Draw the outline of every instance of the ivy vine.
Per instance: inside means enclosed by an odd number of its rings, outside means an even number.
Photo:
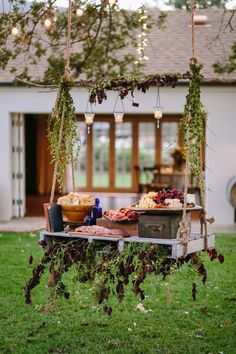
[[[57,163],[57,181],[60,188],[62,188],[63,184],[63,178],[66,167],[71,161],[72,153],[75,159],[78,155],[80,143],[79,135],[77,133],[77,126],[75,109],[72,97],[71,96],[70,91],[74,84],[74,80],[64,75],[61,80],[59,85],[57,97],[54,108],[48,119],[48,136],[50,143],[50,149],[52,160],[52,162]],[[63,127],[62,124],[62,119],[63,121]]]
[[[202,144],[205,140],[205,130],[207,115],[205,110],[201,101],[201,92],[200,83],[204,76],[201,73],[202,65],[198,64],[195,62],[190,62],[190,71],[186,72],[190,80],[189,83],[189,88],[184,109],[184,113],[180,125],[183,135],[184,143],[184,147],[188,149],[187,144],[186,133],[189,129],[189,148],[190,166],[191,172],[196,176],[202,168],[201,164],[200,153]]]

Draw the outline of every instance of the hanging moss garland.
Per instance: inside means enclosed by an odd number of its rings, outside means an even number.
[[[75,158],[77,157],[79,148],[79,136],[77,133],[77,129],[75,109],[71,95],[70,91],[74,84],[73,80],[65,75],[64,75],[61,80],[58,91],[56,102],[53,110],[48,120],[48,136],[50,143],[50,153],[51,151],[52,162],[57,163],[57,176],[56,176],[58,184],[61,190],[63,183],[63,178],[66,167],[71,161],[71,155],[74,150],[75,145],[77,147],[77,151],[75,151]],[[61,129],[61,124],[61,123],[63,119],[63,125]]]
[[[189,143],[190,165],[191,172],[195,175],[198,175],[201,168],[200,157],[201,146],[205,139],[205,124],[207,117],[205,110],[201,101],[201,94],[200,83],[203,77],[201,73],[202,65],[198,64],[195,61],[190,63],[190,71],[186,73],[190,80],[189,85],[189,89],[188,93],[186,97],[186,101],[184,109],[184,113],[180,125],[183,135],[185,148],[187,147],[186,134],[188,128],[189,130]]]

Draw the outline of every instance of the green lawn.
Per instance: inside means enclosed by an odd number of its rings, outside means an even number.
[[[217,248],[225,255],[225,264],[206,261],[208,272],[208,281],[204,287],[201,282],[186,266],[169,278],[171,289],[171,304],[166,304],[166,291],[167,283],[151,276],[144,286],[148,297],[142,302],[147,312],[142,312],[136,309],[137,304],[141,302],[139,298],[128,291],[122,304],[118,306],[116,298],[113,301],[113,314],[109,318],[93,301],[92,294],[92,285],[80,289],[71,283],[70,288],[74,290],[70,300],[59,299],[57,309],[51,312],[42,311],[42,307],[47,301],[48,290],[46,286],[46,281],[33,291],[33,307],[25,306],[22,288],[30,275],[31,269],[27,262],[31,253],[36,260],[42,252],[37,243],[37,236],[19,233],[2,233],[0,239],[0,304],[0,319],[1,323],[0,340],[0,353],[20,353],[24,354],[51,353],[118,353],[122,354],[166,353],[217,354],[236,353],[236,235],[217,235]],[[197,299],[194,303],[191,298],[191,287],[193,276],[197,284]],[[68,276],[67,283],[71,282]],[[204,253],[203,258],[207,258]]]
[[[122,173],[118,171],[116,174],[115,186],[118,188],[130,188],[132,183],[131,182],[131,173]],[[97,172],[93,174],[93,186],[98,187],[109,187],[109,175],[107,171],[107,173],[101,172],[101,173]],[[80,188],[86,187],[87,183],[87,178],[86,173],[83,171],[76,174],[75,175],[76,181],[76,185],[79,189]]]

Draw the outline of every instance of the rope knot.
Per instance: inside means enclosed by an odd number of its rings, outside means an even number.
[[[191,57],[190,60],[190,65],[196,65],[197,63],[197,58],[193,57]]]
[[[71,70],[69,66],[66,66],[64,72],[64,74],[66,78],[70,78],[71,76]]]

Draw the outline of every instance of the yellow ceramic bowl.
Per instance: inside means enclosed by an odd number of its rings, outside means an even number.
[[[61,205],[63,215],[69,220],[67,221],[85,221],[83,220],[87,217],[89,210],[90,212],[93,208],[93,205]]]

